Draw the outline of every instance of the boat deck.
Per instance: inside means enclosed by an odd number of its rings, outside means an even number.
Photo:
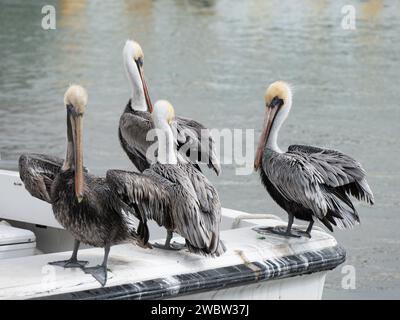
[[[111,250],[108,267],[108,281],[106,287],[102,287],[91,275],[85,273],[80,269],[66,269],[46,264],[51,261],[68,259],[72,252],[53,253],[13,259],[0,260],[0,299],[30,299],[34,298],[57,299],[153,299],[195,295],[205,291],[217,292],[222,289],[257,284],[300,275],[319,273],[334,268],[345,260],[345,251],[338,245],[333,237],[316,229],[312,234],[312,239],[303,238],[287,238],[272,234],[260,234],[252,226],[236,229],[222,231],[221,236],[228,250],[222,257],[212,258],[195,255],[184,250],[178,252],[155,249],[143,249],[131,244],[115,245]],[[103,248],[91,248],[79,250],[79,259],[88,260],[90,265],[95,265],[101,262],[103,257]],[[263,226],[285,225],[281,220],[263,220]],[[178,236],[175,240],[182,241]]]

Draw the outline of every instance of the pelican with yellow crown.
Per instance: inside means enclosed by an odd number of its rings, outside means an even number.
[[[143,67],[144,61],[144,55],[141,47],[136,41],[127,40],[123,49],[123,57],[124,65],[131,89],[131,96],[120,118],[119,129],[119,138],[121,146],[135,167],[141,172],[150,167],[152,160],[147,157],[147,152],[153,141],[146,138],[149,131],[155,128],[151,116],[153,108],[144,75]],[[192,119],[181,117],[175,117],[172,125],[174,129],[174,138],[177,148],[180,152],[180,161],[193,163],[196,168],[200,170],[199,163],[205,163],[219,175],[221,170],[219,161],[216,153],[215,144],[210,132],[204,125]]]
[[[341,228],[351,228],[360,221],[358,214],[349,196],[352,196],[359,200],[363,200],[373,205],[374,197],[366,179],[366,173],[359,162],[348,156],[338,151],[303,145],[290,145],[287,152],[282,151],[278,145],[278,134],[281,127],[288,115],[292,106],[292,91],[289,85],[281,80],[271,84],[267,89],[265,95],[265,116],[261,135],[255,157],[254,167],[259,172],[262,183],[276,203],[287,212],[289,218],[287,227],[268,228],[270,232],[281,235],[297,237],[303,235],[311,238],[311,232],[315,219],[320,221],[332,232],[334,226]],[[310,222],[305,231],[292,230],[294,218]]]
[[[76,85],[71,85],[65,93],[64,101],[67,115],[67,148],[65,160],[54,156],[39,154],[22,154],[19,159],[19,169],[20,177],[29,193],[33,196],[51,204],[55,218],[75,239],[74,249],[71,257],[67,260],[51,262],[51,265],[67,268],[82,268],[85,272],[90,274],[104,286],[107,280],[107,262],[111,246],[122,242],[132,242],[142,246],[146,245],[149,235],[145,216],[140,216],[134,207],[129,207],[124,201],[125,197],[123,193],[115,193],[106,178],[97,177],[88,173],[83,166],[83,147],[82,143],[83,127],[83,120],[88,98],[86,91],[83,87]],[[104,247],[104,258],[102,264],[94,267],[84,267],[89,262],[78,260],[78,251],[81,242],[96,247]]]
[[[111,182],[114,190],[118,193],[125,193],[127,203],[137,204],[137,209],[149,219],[155,220],[159,225],[165,227],[167,231],[167,238],[165,244],[154,244],[158,248],[178,250],[184,247],[171,241],[174,231],[186,240],[186,246],[190,252],[213,256],[219,256],[226,250],[220,238],[219,231],[221,216],[221,205],[217,191],[207,178],[190,163],[179,163],[177,155],[177,151],[174,145],[174,137],[170,126],[175,119],[174,109],[168,101],[160,100],[154,106],[154,110],[151,116],[157,132],[158,149],[157,162],[152,164],[149,168],[140,173],[117,170],[107,171],[107,180]]]

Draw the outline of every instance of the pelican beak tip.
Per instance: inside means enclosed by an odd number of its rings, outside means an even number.
[[[81,194],[76,196],[77,198],[78,203],[81,203],[83,199],[83,195],[82,196]]]

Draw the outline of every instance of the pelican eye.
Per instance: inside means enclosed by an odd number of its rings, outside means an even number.
[[[284,100],[280,98],[277,96],[275,96],[272,100],[270,104],[271,107],[278,107],[278,108],[282,106],[284,104]]]
[[[83,112],[78,112],[74,107],[72,104],[67,104],[66,106],[68,114],[70,114],[76,117],[79,116],[83,116]]]
[[[139,67],[142,67],[143,65],[143,59],[144,58],[140,57],[136,59],[136,62]]]

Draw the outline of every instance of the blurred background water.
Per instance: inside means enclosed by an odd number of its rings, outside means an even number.
[[[172,102],[178,114],[195,118],[212,128],[255,129],[257,140],[260,132],[264,108],[263,94],[267,84],[280,78],[290,82],[295,88],[294,104],[291,114],[281,132],[280,145],[284,150],[289,144],[301,143],[336,148],[358,159],[367,170],[370,184],[375,194],[377,204],[372,208],[357,203],[362,224],[353,231],[335,231],[334,235],[348,251],[347,263],[356,267],[356,290],[343,290],[341,267],[328,275],[323,298],[400,298],[400,214],[400,164],[398,159],[400,130],[399,92],[400,6],[399,1],[385,2],[380,0],[350,1],[214,0],[112,1],[42,1],[0,0],[0,168],[15,170],[17,157],[23,152],[40,152],[64,156],[65,140],[65,111],[62,97],[68,84],[77,82],[85,86],[89,93],[89,104],[85,119],[84,139],[85,163],[94,173],[103,174],[110,168],[132,168],[117,139],[118,120],[130,94],[122,63],[122,49],[126,39],[133,38],[141,44],[145,53],[145,72],[153,101],[164,97]],[[219,191],[223,206],[255,213],[274,213],[286,220],[286,215],[269,197],[261,185],[257,174],[237,177],[234,164],[223,166],[223,175],[218,178],[207,172]],[[56,7],[57,29],[45,31],[41,27],[41,7],[50,3]],[[351,3],[356,9],[356,30],[343,30],[341,7]]]

